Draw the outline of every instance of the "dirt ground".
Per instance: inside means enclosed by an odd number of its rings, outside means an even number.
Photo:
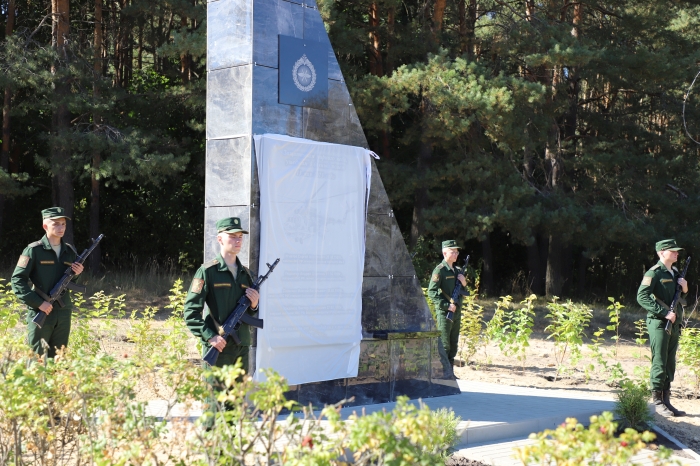
[[[504,357],[496,344],[489,345],[484,349],[479,351],[466,366],[455,368],[455,375],[462,380],[469,380],[496,383],[506,385],[597,392],[607,395],[614,394],[619,388],[607,384],[605,374],[598,370],[590,373],[588,381],[583,368],[590,364],[596,364],[595,359],[589,349],[584,349],[583,358],[573,371],[559,375],[555,381],[556,369],[553,341],[544,339],[545,335],[537,335],[531,338],[523,370],[520,360],[513,357]],[[669,419],[654,414],[654,422],[662,429],[677,438],[695,452],[700,454],[700,399],[695,387],[695,378],[686,367],[678,366],[676,373],[676,378],[672,387],[673,391],[672,402],[676,408],[687,412],[687,416]],[[631,378],[634,374],[636,366],[650,366],[647,357],[649,353],[648,344],[641,347],[630,341],[622,341],[618,347],[617,359],[614,355],[614,345],[609,345],[604,348],[612,357],[607,359],[609,364],[620,362],[624,370]]]

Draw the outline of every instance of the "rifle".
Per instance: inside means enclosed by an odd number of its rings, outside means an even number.
[[[60,307],[65,307],[62,298],[67,289],[78,292],[85,293],[87,289],[85,286],[79,285],[71,281],[76,275],[70,265],[65,271],[63,276],[54,286],[48,295],[34,285],[33,291],[37,293],[40,297],[51,304],[58,303]],[[87,258],[94,250],[105,235],[100,234],[97,239],[91,239],[92,244],[79,255],[75,262],[83,264]],[[45,324],[47,314],[42,311],[39,311],[32,321],[40,328]]]
[[[258,328],[262,329],[264,323],[262,319],[258,319],[251,316],[246,313],[251,304],[249,298],[244,294],[238,301],[236,306],[220,328],[219,333],[225,340],[230,336],[236,344],[240,344],[240,340],[235,332],[239,328],[242,323]],[[259,276],[251,288],[257,290],[268,277],[280,261],[278,257],[275,262],[271,265],[267,262],[268,270],[264,276]],[[220,353],[215,347],[211,347],[202,359],[211,366],[215,365]]]
[[[679,300],[682,288],[676,279],[676,290],[671,303],[669,307],[670,312],[675,312],[675,308]],[[691,258],[690,256],[686,259],[686,263],[683,271],[678,278],[685,278]],[[672,323],[668,319],[665,328],[665,332],[670,336],[672,332]]]
[[[456,283],[451,296],[450,303],[458,305],[460,295],[463,296],[469,296],[469,293],[462,290],[462,285],[460,281],[456,279]],[[452,322],[454,317],[454,311],[448,311],[446,315],[446,319]],[[462,268],[464,273],[466,273],[466,268],[467,268],[470,257],[468,254]]]

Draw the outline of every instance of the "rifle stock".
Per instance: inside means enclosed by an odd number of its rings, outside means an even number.
[[[87,289],[85,286],[79,285],[70,281],[76,276],[70,265],[65,271],[62,277],[54,286],[48,295],[34,285],[33,290],[43,299],[53,305],[57,302],[60,307],[64,307],[62,297],[67,290],[85,293]],[[100,234],[97,239],[92,239],[92,244],[79,255],[75,262],[83,264],[88,257],[94,250],[105,235]],[[46,323],[47,314],[42,311],[38,311],[32,322],[40,328]]]

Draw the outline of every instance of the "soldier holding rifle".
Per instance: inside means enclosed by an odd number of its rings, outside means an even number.
[[[688,293],[688,283],[681,275],[676,267],[671,266],[678,260],[678,251],[682,250],[673,238],[656,242],[656,251],[660,261],[646,272],[638,291],[637,298],[638,302],[647,312],[647,326],[649,335],[652,358],[650,375],[653,400],[657,413],[665,417],[682,416],[686,413],[677,409],[670,404],[670,393],[671,383],[674,379],[677,352],[681,326],[681,318],[676,312],[672,312],[670,307],[678,284],[682,290],[681,300]],[[670,334],[665,331],[668,322],[670,322]]]
[[[44,353],[42,339],[48,346],[48,357],[55,357],[57,349],[68,344],[71,326],[71,311],[72,305],[69,293],[61,298],[61,303],[50,303],[39,295],[45,296],[63,276],[68,265],[77,276],[83,272],[83,265],[75,260],[78,255],[74,246],[63,241],[68,218],[62,207],[52,207],[42,211],[42,226],[46,233],[41,240],[29,244],[21,254],[11,279],[12,289],[20,301],[28,306],[28,343],[37,354]],[[45,323],[40,327],[31,322],[41,311],[47,315]]]
[[[247,373],[249,368],[248,359],[251,337],[249,325],[242,323],[236,332],[240,345],[225,339],[220,335],[221,327],[244,293],[251,302],[249,312],[254,313],[258,310],[259,292],[251,287],[254,281],[248,269],[242,265],[237,257],[243,245],[243,235],[249,233],[242,229],[240,218],[235,217],[220,219],[216,224],[217,232],[217,240],[220,246],[220,252],[215,259],[203,264],[196,272],[187,296],[184,309],[184,317],[189,330],[204,343],[203,356],[212,346],[220,352],[215,366],[233,365],[240,358],[242,362],[242,367]],[[208,307],[205,313],[205,303]]]
[[[454,265],[458,257],[460,248],[455,240],[445,240],[442,244],[443,261],[437,265],[432,274],[428,290],[428,295],[435,307],[439,329],[441,333],[441,339],[451,365],[454,366],[454,360],[457,353],[461,318],[461,295],[457,302],[451,302],[451,297],[457,279],[466,287],[466,280],[463,271]],[[451,322],[447,317],[448,312],[455,313]]]

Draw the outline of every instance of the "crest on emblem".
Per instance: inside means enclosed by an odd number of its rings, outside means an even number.
[[[296,61],[292,70],[292,74],[294,83],[298,89],[304,92],[308,92],[312,90],[316,83],[316,73],[315,68],[311,61],[307,57],[305,53],[301,58]]]

